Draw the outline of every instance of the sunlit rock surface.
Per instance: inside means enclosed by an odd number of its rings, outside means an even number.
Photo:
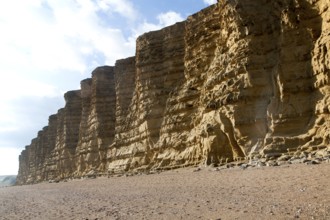
[[[19,172],[17,179],[18,185],[40,181],[83,176],[92,173],[100,174],[175,168],[200,164],[221,164],[237,160],[242,160],[283,158],[283,155],[294,156],[308,155],[327,156],[329,152],[330,130],[329,116],[330,96],[329,76],[330,72],[330,2],[326,0],[280,0],[276,1],[256,0],[228,1],[223,0],[191,16],[185,21],[160,30],[147,33],[137,39],[136,56],[117,61],[114,67],[105,66],[96,68],[92,74],[92,78],[81,81],[81,90],[68,92],[65,96],[66,102],[65,107],[49,118],[49,123],[21,154]]]

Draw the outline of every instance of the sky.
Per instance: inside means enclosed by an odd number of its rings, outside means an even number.
[[[101,65],[114,65],[116,60],[135,55],[135,41],[138,36],[148,31],[157,30],[185,19],[190,15],[216,2],[216,0],[23,0],[0,1],[0,74],[1,78],[0,95],[0,175],[8,175],[17,174],[18,168],[18,156],[25,146],[30,144],[32,139],[36,137],[38,131],[48,124],[48,117],[64,106],[63,95],[66,91],[80,89],[80,81],[91,76],[92,70]]]

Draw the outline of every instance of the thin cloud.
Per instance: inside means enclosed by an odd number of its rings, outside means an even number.
[[[171,11],[167,11],[169,12],[160,13],[157,17],[158,22],[157,24],[151,23],[145,20],[145,21],[139,24],[137,28],[133,30],[133,34],[131,37],[131,39],[136,39],[136,38],[144,33],[151,31],[158,30],[167,26],[169,26],[181,21],[185,20],[184,19],[180,13],[175,12]]]
[[[108,4],[109,8],[101,8],[100,1],[84,0],[70,0],[66,1],[52,0],[33,0],[25,1],[14,0],[6,2],[0,2],[0,27],[1,31],[0,40],[0,68],[3,84],[0,88],[0,143],[0,148],[7,147],[22,147],[21,143],[27,144],[43,126],[47,125],[48,116],[56,112],[58,108],[63,107],[63,91],[78,89],[80,80],[90,76],[90,72],[98,65],[112,65],[118,59],[134,55],[135,45],[126,39],[122,31],[111,26],[111,21],[105,25],[103,13],[119,13],[127,19],[131,19],[135,16],[134,7],[125,8],[131,2],[127,1],[120,1],[120,5],[115,1],[104,1],[104,4]],[[24,134],[21,138],[17,139],[20,134]]]
[[[0,150],[5,148],[19,148],[20,150],[36,136],[38,131],[47,124],[48,116],[55,113],[60,108],[64,106],[63,93],[69,90],[79,89],[81,80],[88,77],[94,68],[100,65],[113,65],[116,60],[134,55],[135,51],[136,37],[148,31],[157,30],[183,20],[181,13],[165,10],[156,17],[156,22],[150,22],[151,18],[139,12],[135,7],[136,1],[130,0],[12,0],[9,1],[0,1],[0,71],[3,84],[0,88]],[[0,155],[7,155],[6,150],[0,152]],[[17,157],[10,160],[17,164]]]
[[[134,7],[131,1],[125,0],[119,0],[121,1],[115,0],[98,0],[97,3],[98,6],[100,10],[101,10],[112,13],[117,13],[126,18],[130,20],[134,20],[137,19],[139,13],[137,11]]]
[[[10,84],[8,83],[4,83],[0,88],[0,93],[3,94],[2,101],[5,101],[14,99],[20,97],[41,97],[39,98],[46,97],[55,97],[63,94],[60,90],[59,90],[53,85],[41,82],[36,80],[32,80],[24,77],[25,78],[18,78],[14,76],[6,75],[2,77],[5,82],[11,82]]]
[[[133,55],[135,48],[128,44],[121,30],[103,25],[103,18],[99,15],[100,11],[107,12],[110,10],[119,13],[124,16],[131,18],[135,17],[134,8],[125,6],[130,5],[128,1],[116,1],[106,0],[95,2],[90,0],[70,1],[46,0],[39,4],[38,1],[29,1],[31,4],[25,3],[25,7],[19,7],[15,4],[0,3],[0,27],[2,31],[0,42],[1,49],[0,56],[6,58],[0,64],[23,65],[31,68],[45,71],[60,70],[65,70],[81,72],[86,72],[88,68],[86,63],[97,60],[97,64],[105,61],[109,64],[114,64],[117,59]],[[113,49],[109,51],[110,45]],[[49,13],[44,13],[45,9]],[[1,12],[12,12],[10,13],[3,13]],[[100,5],[102,1],[103,6]]]
[[[5,147],[1,147],[3,148],[0,148],[0,174],[3,175],[16,175],[18,171],[18,165],[17,160],[18,162],[18,156],[21,150],[17,149]]]
[[[204,3],[208,5],[211,5],[217,3],[217,0],[203,0]]]
[[[185,19],[180,15],[182,14],[173,11],[169,11],[169,12],[159,14],[157,17],[158,20],[160,25],[163,26],[168,26],[176,23],[177,22],[182,21]]]

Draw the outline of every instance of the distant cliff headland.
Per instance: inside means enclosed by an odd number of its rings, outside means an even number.
[[[318,163],[329,158],[330,146],[330,2],[326,0],[280,0],[276,1],[254,0],[221,0],[217,3],[191,16],[185,21],[160,30],[147,33],[137,39],[136,56],[117,61],[114,67],[105,66],[94,69],[92,78],[81,81],[81,90],[70,91],[65,94],[65,107],[49,117],[49,125],[44,127],[20,155],[17,184],[25,184],[49,180],[86,176],[90,172],[99,174],[133,172],[176,168],[201,164],[219,165],[234,161],[245,161],[247,165],[264,164],[272,165],[288,162]]]
[[[11,186],[15,185],[16,181],[16,176],[14,175],[8,175],[6,176],[0,176],[0,187],[4,187]]]

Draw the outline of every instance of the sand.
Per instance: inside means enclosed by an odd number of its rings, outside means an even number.
[[[170,219],[299,219],[330,219],[330,164],[326,163],[318,165],[310,165],[300,164],[275,167],[259,167],[243,169],[239,168],[222,169],[217,171],[213,168],[207,167],[195,172],[196,168],[190,168],[167,171],[159,174],[115,177],[108,178],[102,177],[95,179],[82,179],[56,183],[43,183],[32,185],[0,188],[0,219],[84,219]]]

